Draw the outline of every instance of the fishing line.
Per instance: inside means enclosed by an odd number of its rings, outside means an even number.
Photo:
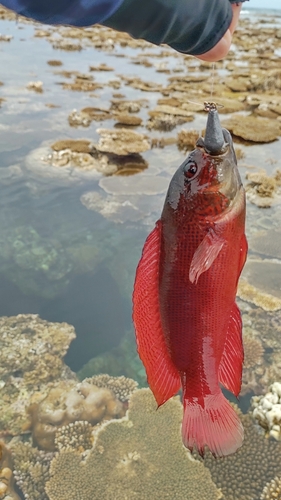
[[[211,76],[211,82],[210,97],[210,101],[204,101],[203,105],[200,103],[194,101],[188,100],[186,102],[197,105],[203,108],[203,110],[209,112],[211,108],[212,109],[219,109],[224,107],[224,106],[213,101],[214,86],[215,70],[215,63],[212,63]]]
[[[211,93],[210,97],[212,102],[214,88],[214,84],[215,70],[215,64],[213,61],[212,65],[211,76],[211,90],[210,95]]]

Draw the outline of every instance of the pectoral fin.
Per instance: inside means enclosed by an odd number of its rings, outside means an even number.
[[[211,266],[219,254],[225,242],[225,240],[216,234],[214,230],[210,229],[198,247],[193,256],[190,267],[189,274],[189,278],[191,282],[196,284],[201,274],[208,270]]]
[[[133,295],[133,318],[139,355],[145,367],[147,375],[148,382],[157,402],[159,406],[177,393],[181,385],[179,373],[173,364],[169,355],[162,328],[159,306],[159,293],[158,289],[159,271],[159,266],[161,242],[161,221],[158,221],[155,228],[148,237],[145,243],[141,259],[137,269]]]

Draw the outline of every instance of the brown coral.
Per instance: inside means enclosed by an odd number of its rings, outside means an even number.
[[[50,500],[77,500],[78,496],[82,500],[88,500],[93,497],[102,500],[120,500],[136,498],[140,500],[151,498],[155,500],[176,498],[180,500],[199,500],[209,500],[218,499],[222,497],[210,479],[209,473],[201,463],[192,459],[189,452],[182,445],[180,434],[180,425],[182,417],[182,405],[176,398],[169,401],[157,410],[157,406],[150,390],[142,389],[134,392],[131,398],[128,416],[120,420],[110,422],[103,426],[96,436],[95,443],[86,460],[82,461],[78,453],[70,452],[62,452],[53,459],[51,466],[51,477],[46,486],[46,490]]]
[[[276,477],[266,484],[263,490],[261,495],[260,500],[281,500],[281,477]]]
[[[262,197],[272,197],[276,189],[276,182],[274,178],[267,175],[265,171],[261,170],[263,171],[257,172],[246,172],[246,178],[249,182],[246,186],[246,191],[254,187],[258,195]]]
[[[81,139],[76,140],[72,139],[69,139],[65,140],[59,140],[52,144],[51,147],[54,151],[59,151],[67,149],[69,149],[73,152],[80,153],[89,153],[93,150],[93,146],[91,142],[92,141]]]
[[[182,129],[178,134],[177,141],[177,145],[179,150],[185,152],[191,149],[195,149],[196,143],[199,137],[199,132],[195,130],[191,129],[190,130]]]
[[[114,119],[115,119],[117,123],[116,122],[117,125],[134,126],[138,126],[142,124],[142,120],[140,117],[132,115],[133,114],[120,113],[114,115]]]
[[[230,118],[222,122],[222,126],[226,128],[235,135],[247,141],[265,143],[273,141],[279,137],[280,133],[280,128],[278,124],[275,120],[264,118],[259,118],[252,116],[248,116],[234,115]]]
[[[125,409],[123,405],[115,396],[111,390],[99,387],[85,380],[78,384],[62,382],[54,388],[50,390],[48,396],[37,404],[32,405],[29,409],[31,420],[30,426],[34,443],[44,450],[54,451],[55,447],[55,435],[58,428],[77,421],[86,421],[93,425],[105,420],[122,417],[125,413]]]
[[[145,135],[123,128],[112,130],[108,129],[101,128],[96,130],[100,135],[100,139],[96,147],[98,151],[109,153],[113,153],[117,155],[126,155],[134,153],[139,153],[144,152],[150,149],[150,145]]]
[[[281,464],[280,459],[281,447],[281,443],[268,440],[257,431],[250,415],[243,415],[239,411],[245,433],[245,438],[242,447],[233,455],[219,459],[214,459],[209,452],[205,455],[204,465],[209,468],[212,478],[215,483],[222,491],[226,500],[252,500],[260,497],[265,482],[276,476],[281,474]]]

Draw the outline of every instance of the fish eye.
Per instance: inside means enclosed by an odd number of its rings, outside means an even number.
[[[197,169],[197,164],[193,161],[191,161],[187,163],[184,168],[184,174],[187,180],[189,180],[193,178],[197,172],[198,168]]]

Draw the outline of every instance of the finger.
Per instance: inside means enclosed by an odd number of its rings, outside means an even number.
[[[240,12],[242,7],[242,2],[237,4],[232,4],[232,8],[233,14],[231,23],[228,29],[225,34],[219,42],[209,51],[197,57],[199,59],[210,62],[215,62],[219,60],[224,58],[228,54],[231,44],[232,39],[232,35],[234,32],[238,24]]]
[[[228,29],[224,36],[221,39],[212,49],[207,52],[196,57],[199,59],[210,62],[214,62],[218,61],[226,56],[229,51],[231,44],[232,36],[229,29]]]

